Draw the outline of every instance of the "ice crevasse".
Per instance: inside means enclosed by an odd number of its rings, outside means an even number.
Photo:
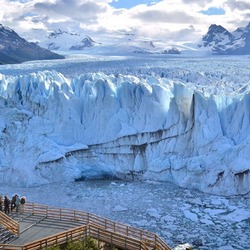
[[[70,79],[55,71],[45,71],[16,77],[0,75],[0,182],[15,186],[29,186],[55,182],[81,180],[95,178],[116,178],[167,181],[172,182],[182,187],[194,188],[206,192],[225,195],[245,194],[250,192],[250,95],[248,90],[230,94],[215,94],[208,92],[202,92],[194,86],[188,86],[182,82],[158,77],[138,77],[126,75],[107,75],[103,73],[86,74]]]

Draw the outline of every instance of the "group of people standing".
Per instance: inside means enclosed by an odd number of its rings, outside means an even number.
[[[22,213],[24,209],[24,205],[26,201],[26,198],[24,196],[20,198],[18,194],[14,194],[16,195],[13,195],[11,201],[6,194],[4,197],[4,200],[2,200],[2,196],[0,194],[0,211],[4,211],[6,215],[7,214],[8,214],[14,210],[17,212],[18,212]]]

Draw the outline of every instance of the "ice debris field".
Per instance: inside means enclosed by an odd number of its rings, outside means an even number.
[[[180,188],[170,183],[146,181],[147,182],[110,180],[93,180],[80,182],[55,184],[48,184],[35,187],[20,188],[20,187],[2,187],[0,191],[11,195],[17,193],[26,197],[28,201],[50,205],[58,207],[64,207],[91,212],[110,219],[157,233],[161,237],[166,241],[169,246],[173,247],[187,242],[193,246],[195,250],[233,250],[238,249],[243,250],[249,250],[250,234],[249,228],[250,218],[250,199],[245,197],[225,197],[202,193],[195,190]]]

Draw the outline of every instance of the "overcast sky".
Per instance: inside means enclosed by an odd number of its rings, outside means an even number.
[[[48,32],[55,30],[59,28],[65,30],[73,32],[82,32],[87,35],[94,32],[100,34],[121,32],[134,33],[156,39],[171,41],[195,41],[201,37],[207,31],[210,24],[219,24],[232,31],[239,27],[246,26],[250,20],[250,0],[157,0],[153,1],[149,0],[0,0],[0,23],[13,29],[21,35],[26,38],[32,37],[32,31],[37,30]]]

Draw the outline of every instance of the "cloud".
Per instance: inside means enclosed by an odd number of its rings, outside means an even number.
[[[245,19],[250,20],[250,12],[246,13],[244,15]],[[250,22],[250,21],[249,20],[249,22]]]
[[[194,41],[197,40],[197,42],[200,38],[200,34],[198,30],[196,30],[194,26],[191,25],[186,27],[174,30],[168,30],[170,29],[162,30],[162,34],[158,32],[156,28],[155,31],[156,32],[162,36],[159,36],[167,42],[171,42],[173,43],[180,42]]]
[[[233,11],[237,9],[237,10],[246,11],[244,10],[249,10],[250,8],[250,2],[248,1],[243,1],[231,0],[227,0],[225,4],[226,5]]]
[[[187,13],[179,11],[171,12],[166,11],[162,10],[148,10],[141,12],[137,13],[131,17],[137,18],[144,22],[150,22],[173,23],[182,23],[191,22],[191,23],[196,21],[196,18],[187,14]]]
[[[199,1],[195,0],[182,0],[182,4],[183,3],[188,5],[193,4],[203,7],[207,5],[208,4],[213,2],[213,0],[197,0]]]
[[[16,16],[11,20],[14,22],[18,22],[26,20],[29,20],[34,23],[42,22],[46,22],[50,19],[46,16],[42,15],[38,15],[31,12],[27,12],[25,13],[19,13],[21,14]]]
[[[110,34],[121,31],[128,32],[132,31],[142,35],[146,35],[156,39],[188,40],[193,41],[207,32],[209,26],[213,23],[219,24],[230,30],[234,30],[238,27],[245,26],[248,22],[250,5],[249,0],[167,0],[157,0],[153,5],[149,5],[150,0],[140,1],[140,3],[145,3],[129,8],[115,8],[112,4],[113,0],[10,0],[0,0],[0,22],[12,28],[25,37],[31,37],[33,30],[42,30],[46,33],[58,29],[58,28],[73,32],[86,34],[94,32],[106,32]],[[225,10],[224,15],[208,15],[202,14],[202,12],[212,10]]]
[[[88,1],[68,0],[59,0],[55,2],[39,2],[34,5],[34,9],[36,12],[45,14],[52,17],[52,18],[61,17],[66,17],[71,19],[75,19],[81,21],[81,20],[89,22],[95,22],[97,19],[99,14],[101,13],[105,13],[107,9],[105,5],[98,3],[93,2],[95,1]]]

